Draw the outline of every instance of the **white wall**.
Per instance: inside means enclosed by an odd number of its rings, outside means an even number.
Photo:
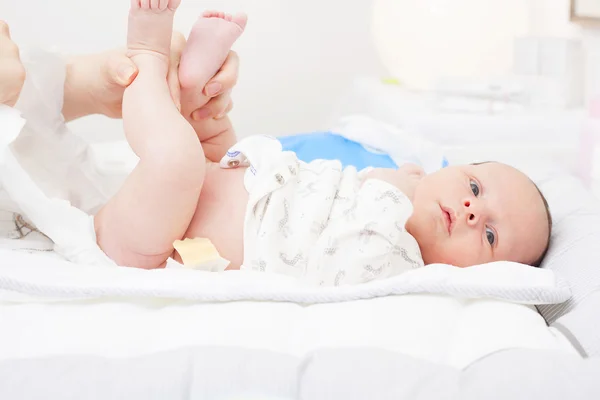
[[[385,74],[371,41],[371,0],[201,0],[184,0],[176,21],[176,28],[187,33],[198,15],[205,9],[214,8],[229,11],[245,11],[251,16],[247,31],[235,47],[242,59],[240,81],[234,92],[235,108],[231,115],[240,136],[254,133],[283,134],[327,128],[327,117],[339,96],[356,75]],[[125,44],[128,0],[0,0],[0,18],[8,21],[12,28],[14,38],[23,46],[37,45],[54,48],[67,53],[94,52]],[[529,0],[531,7],[531,34],[553,36],[584,37],[591,62],[587,69],[588,91],[600,94],[600,53],[600,31],[583,29],[569,22],[569,0]],[[91,117],[76,123],[75,127],[99,138],[114,138],[121,130],[120,121],[109,121],[99,117]]]
[[[580,26],[569,21],[570,9],[570,0],[529,0],[531,7],[531,35],[563,37],[572,37],[576,38],[581,36],[581,30]]]
[[[323,129],[334,102],[357,74],[380,74],[382,70],[372,45],[369,27],[371,0],[305,0],[301,1],[277,0],[184,0],[176,20],[176,28],[187,34],[198,15],[205,9],[248,12],[250,18],[247,31],[235,47],[241,57],[240,81],[234,92],[235,107],[231,115],[240,135],[255,133],[281,134]],[[55,48],[66,53],[94,52],[125,44],[128,0],[11,0],[0,0],[0,17],[11,25],[14,39],[23,46],[36,45]],[[94,136],[105,136],[107,132],[120,131],[120,123],[99,118],[89,118],[76,124],[76,128],[94,132]]]
[[[588,101],[593,98],[600,96],[600,23],[596,26],[583,26],[569,21],[570,9],[570,0],[531,0],[531,35],[577,38],[582,40],[585,54],[585,94]]]

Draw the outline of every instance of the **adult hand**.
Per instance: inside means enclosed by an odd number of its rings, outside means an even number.
[[[8,25],[4,21],[0,21],[0,104],[4,104],[11,107],[15,105],[18,99],[25,80],[26,74],[25,69],[20,59],[19,49],[11,39]]]
[[[230,94],[232,89],[237,83],[239,68],[239,57],[235,51],[230,51],[224,63],[212,79],[208,82],[203,91],[203,94],[211,99],[206,105],[191,113],[192,119],[197,121],[210,118],[218,119],[222,119],[231,111],[233,104]]]
[[[136,65],[127,55],[126,49],[115,49],[103,53],[84,56],[74,57],[70,62],[71,75],[82,77],[73,81],[79,82],[85,80],[89,81],[87,85],[90,89],[91,101],[94,113],[99,113],[112,118],[122,118],[122,102],[124,91],[135,79],[139,71]],[[180,94],[177,69],[183,48],[181,40],[185,46],[185,40],[180,33],[174,32],[172,39],[172,43],[170,59],[170,66],[168,76],[168,85],[174,102],[179,108]]]
[[[100,64],[102,69],[99,75],[104,82],[104,90],[96,91],[95,101],[100,108],[100,112],[112,118],[121,118],[122,99],[125,88],[131,84],[137,75],[138,71],[137,67],[126,55],[126,50],[114,50],[102,55],[104,59]],[[232,106],[230,91],[237,82],[239,64],[237,54],[231,51],[222,67],[207,84],[204,89],[204,94],[212,99],[198,110],[191,114],[197,120],[209,118],[221,119],[231,110]],[[171,95],[176,105],[181,109],[181,91],[178,73],[181,56],[186,44],[186,39],[180,32],[174,32],[172,38],[169,73],[167,79]]]

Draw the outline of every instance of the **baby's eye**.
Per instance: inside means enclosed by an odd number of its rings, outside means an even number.
[[[476,197],[479,196],[480,190],[478,185],[475,181],[471,180],[470,182],[470,186],[473,193]]]
[[[486,236],[488,241],[492,246],[495,242],[495,236],[494,232],[490,228],[486,228]]]

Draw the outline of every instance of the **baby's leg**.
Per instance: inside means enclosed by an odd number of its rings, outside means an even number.
[[[243,14],[233,16],[220,12],[208,11],[194,24],[181,58],[179,73],[180,82],[182,87],[182,109],[184,116],[189,117],[192,112],[205,104],[210,99],[204,95],[203,90],[210,79],[216,74],[223,64],[232,46],[242,33],[246,25],[247,17]]]
[[[108,256],[121,265],[146,268],[162,267],[173,250],[173,242],[183,237],[194,214],[204,178],[205,160],[201,145],[192,127],[179,113],[170,96],[167,83],[168,59],[174,12],[181,0],[132,0],[129,22],[128,47],[129,55],[139,68],[139,75],[126,91],[123,100],[123,119],[127,140],[141,160],[119,191],[96,216],[95,223],[98,243]]]
[[[231,145],[231,138],[235,136],[229,120],[208,120],[192,121],[191,113],[206,104],[210,99],[204,94],[203,89],[211,78],[216,74],[223,64],[233,44],[243,32],[247,21],[246,15],[242,14],[233,16],[220,12],[208,11],[195,23],[182,56],[179,73],[182,90],[182,113],[194,127],[201,142],[209,141],[210,153],[223,153],[217,158],[220,159]],[[220,146],[221,141],[224,145]]]

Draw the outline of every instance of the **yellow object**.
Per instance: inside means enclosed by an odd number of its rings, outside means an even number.
[[[229,264],[229,261],[222,258],[215,247],[209,239],[205,238],[197,238],[191,239],[187,238],[182,241],[178,240],[173,243],[174,248],[179,254],[182,260],[184,266],[190,268],[216,272],[224,271]]]
[[[382,83],[390,85],[401,85],[401,81],[399,79],[391,77],[387,78],[384,78],[380,81],[382,81]]]

